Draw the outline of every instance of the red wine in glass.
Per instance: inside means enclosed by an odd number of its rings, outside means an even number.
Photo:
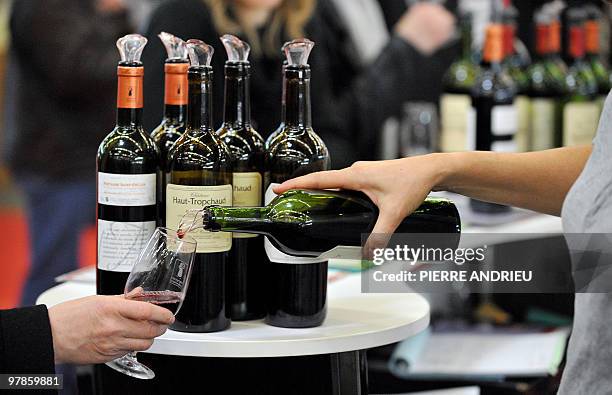
[[[147,302],[158,305],[167,309],[175,315],[179,307],[182,300],[182,296],[181,293],[172,291],[143,291],[129,298],[132,300]]]

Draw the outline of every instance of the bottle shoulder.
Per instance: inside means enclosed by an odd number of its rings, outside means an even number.
[[[505,102],[512,101],[516,95],[517,91],[517,87],[511,76],[503,69],[496,69],[489,68],[483,70],[476,83],[472,91],[472,96],[475,98],[488,98],[500,102]]]
[[[289,151],[305,155],[318,156],[325,156],[329,155],[327,147],[321,138],[316,134],[312,128],[294,129],[286,126],[273,140],[268,148],[269,154],[273,155],[277,153],[285,152]]]
[[[115,127],[115,129],[103,140],[98,149],[97,156],[98,166],[100,171],[104,171],[122,173],[145,173],[153,171],[159,166],[159,151],[156,145],[150,136],[141,128],[135,128]]]
[[[189,163],[204,168],[214,167],[222,164],[230,164],[231,160],[231,155],[227,146],[211,128],[204,130],[187,130],[176,142],[169,153],[169,163],[174,164],[181,162]]]

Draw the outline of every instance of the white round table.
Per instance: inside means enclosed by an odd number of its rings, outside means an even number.
[[[146,353],[166,356],[211,358],[243,360],[247,358],[267,361],[271,358],[286,357],[316,356],[327,355],[338,362],[337,376],[346,376],[359,379],[359,367],[360,351],[401,341],[422,332],[429,325],[429,303],[419,294],[361,294],[361,277],[358,273],[329,284],[328,290],[328,311],[327,318],[322,326],[316,328],[298,329],[277,328],[266,325],[261,321],[233,322],[230,329],[222,332],[201,334],[183,333],[169,330],[162,336],[156,339],[153,345]],[[69,300],[95,294],[95,285],[88,283],[67,282],[48,290],[39,297],[38,303],[49,306]],[[349,367],[350,373],[343,372],[347,367],[347,361],[341,362],[342,358],[356,362]]]

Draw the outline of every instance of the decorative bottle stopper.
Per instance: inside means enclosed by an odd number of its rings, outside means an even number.
[[[186,42],[191,66],[210,66],[214,52],[214,48],[211,46],[200,40],[195,39],[191,39]]]
[[[161,32],[158,36],[162,42],[165,47],[168,56],[168,60],[188,60],[188,53],[186,45],[184,41],[178,37],[166,32]]]
[[[241,40],[238,37],[228,34],[221,36],[220,39],[224,46],[226,50],[228,58],[228,62],[238,62],[243,63],[248,62],[248,58],[251,50],[250,46],[245,42]]]
[[[121,59],[121,63],[134,64],[141,64],[141,56],[144,49],[148,41],[146,38],[141,35],[137,34],[131,34],[123,37],[117,40],[117,47],[120,53]]]
[[[315,43],[305,38],[302,38],[285,43],[283,47],[283,51],[287,59],[288,66],[308,66],[308,60]]]

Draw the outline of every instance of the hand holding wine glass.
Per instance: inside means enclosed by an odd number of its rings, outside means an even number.
[[[125,288],[125,299],[152,303],[165,308],[175,315],[179,310],[184,299],[191,274],[194,256],[197,243],[193,238],[183,235],[179,236],[177,231],[161,228],[157,228],[140,255],[129,276]],[[131,352],[123,357],[107,363],[107,365],[120,372],[132,377],[144,379],[151,379],[155,377],[155,373],[150,369],[137,361],[135,352]]]

